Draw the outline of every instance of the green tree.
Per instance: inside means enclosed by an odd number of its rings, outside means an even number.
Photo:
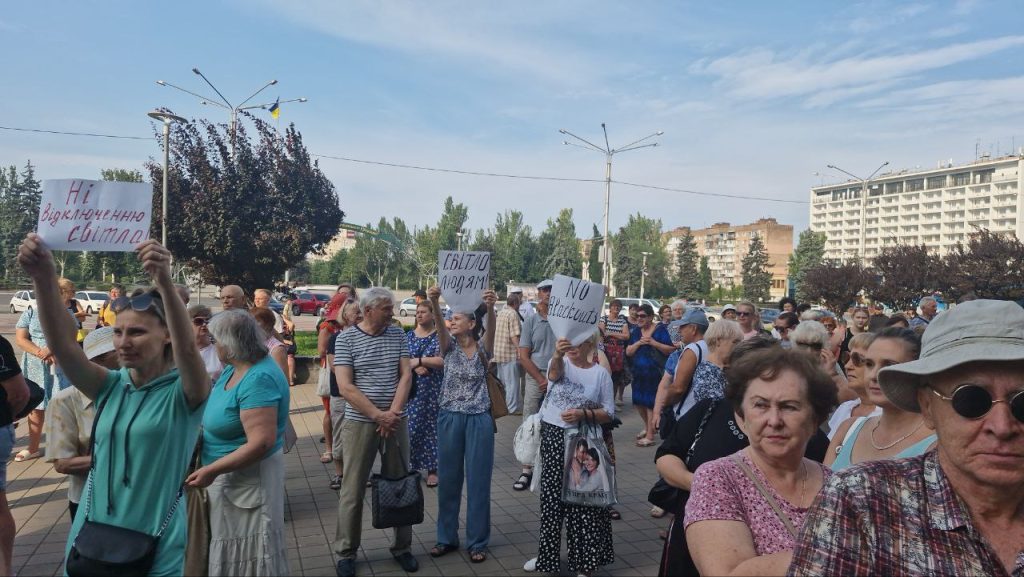
[[[524,223],[523,214],[518,211],[512,210],[497,215],[493,235],[492,278],[498,291],[506,291],[508,281],[516,281],[521,282],[535,279],[529,278],[529,272],[530,256],[534,246],[531,227]]]
[[[614,281],[617,294],[630,297],[639,294],[641,271],[643,267],[643,252],[648,252],[647,261],[648,275],[645,282],[645,296],[660,297],[671,296],[674,290],[667,276],[668,258],[661,236],[661,221],[637,215],[630,215],[627,224],[621,228],[612,240],[613,253],[612,258],[615,265]]]
[[[755,302],[764,302],[769,300],[772,276],[768,269],[770,265],[768,255],[764,244],[759,235],[755,235],[750,242],[747,254],[742,261],[742,275],[743,295],[745,299]]]
[[[550,278],[557,274],[561,274],[579,278],[582,273],[582,258],[573,220],[573,212],[571,208],[562,208],[557,218],[548,220],[548,229],[544,234],[550,233],[553,244],[551,252],[547,254],[544,266],[544,276]]]
[[[178,260],[188,263],[205,281],[220,285],[237,283],[250,291],[255,288],[273,286],[290,266],[303,260],[308,253],[319,253],[336,234],[343,216],[335,189],[305,148],[300,134],[292,124],[281,135],[265,122],[246,114],[254,126],[254,139],[250,139],[244,124],[238,124],[235,130],[234,154],[230,154],[227,128],[205,121],[174,124],[168,200],[169,206],[168,247]],[[153,183],[162,181],[162,164],[151,160],[146,165]],[[161,227],[164,217],[155,201],[153,227]],[[161,197],[161,186],[154,183],[154,201]]]
[[[949,285],[949,276],[945,270],[944,262],[936,255],[930,254],[926,245],[893,244],[882,248],[872,261],[872,266],[877,276],[877,283],[870,290],[871,298],[886,304],[898,311],[912,310],[922,296],[945,290]]]
[[[681,238],[675,254],[676,273],[675,278],[676,294],[688,299],[698,298],[702,295],[700,273],[698,268],[700,260],[698,254],[695,241],[689,231]]]
[[[977,298],[1021,301],[1024,297],[1024,242],[1010,235],[995,234],[986,229],[982,229],[971,235],[967,247],[959,243],[947,257],[952,296],[958,297],[972,292]]]
[[[710,298],[712,282],[712,274],[709,265],[709,258],[705,256],[700,258],[700,268],[699,272],[700,282],[700,292],[701,298]]]
[[[859,294],[869,288],[872,283],[872,274],[861,266],[858,260],[854,259],[846,263],[840,261],[825,259],[821,263],[804,269],[804,292],[808,302],[824,304],[827,309],[840,316],[844,313],[849,305],[856,302]]]
[[[83,280],[94,280],[99,279],[105,285],[113,277],[113,281],[133,281],[144,277],[142,268],[134,252],[102,252],[95,252],[95,257],[100,265],[100,274],[105,273],[104,278],[100,278],[96,276],[88,277],[83,277]],[[101,170],[100,179],[105,181],[132,182],[140,183],[144,181],[142,173],[133,169],[112,168]]]
[[[600,260],[601,250],[604,244],[602,236],[598,229],[596,223],[594,225],[589,257],[588,270],[591,282],[602,283],[603,275],[603,264]]]
[[[809,229],[800,233],[797,247],[790,256],[788,263],[788,276],[796,288],[796,297],[799,302],[806,302],[808,299],[802,288],[804,271],[821,263],[824,257],[827,235]]]
[[[18,248],[26,235],[36,229],[42,192],[40,183],[35,177],[35,167],[28,160],[23,170],[19,173],[14,165],[0,171],[0,255],[3,261],[4,277],[10,282],[16,282],[23,277],[20,266],[17,266],[15,260]]]

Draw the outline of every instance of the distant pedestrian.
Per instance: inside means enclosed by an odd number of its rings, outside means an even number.
[[[522,296],[521,293],[508,293],[505,307],[498,312],[495,322],[495,331],[494,348],[492,359],[496,365],[498,378],[504,383],[506,390],[506,403],[510,414],[522,413],[522,404],[520,382],[522,373],[518,358],[518,350],[522,329],[522,320],[518,311]]]
[[[628,324],[626,316],[622,314],[622,303],[617,298],[609,303],[608,314],[602,317],[598,323],[598,328],[603,340],[604,352],[608,360],[609,368],[613,382],[616,406],[621,406],[623,402],[624,391],[626,386],[626,362],[625,349],[630,337]]]
[[[410,446],[410,468],[427,472],[426,483],[427,487],[436,487],[438,483],[438,415],[444,363],[439,347],[438,331],[445,328],[437,326],[431,302],[425,301],[416,306],[416,326],[406,333],[415,390],[407,405]]]

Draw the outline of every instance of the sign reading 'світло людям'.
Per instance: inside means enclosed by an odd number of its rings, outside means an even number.
[[[475,311],[483,301],[483,291],[488,288],[491,259],[491,253],[482,251],[439,251],[438,284],[444,299],[453,312],[466,313]]]
[[[147,183],[136,183],[74,179],[43,181],[37,232],[51,249],[61,250],[102,251],[131,251],[138,244],[149,237],[152,209],[152,185]]]

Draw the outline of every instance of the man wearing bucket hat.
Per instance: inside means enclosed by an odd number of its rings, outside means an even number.
[[[834,474],[808,513],[793,554],[789,575],[929,574],[934,575],[1024,575],[1024,329],[1024,310],[1014,302],[978,300],[965,303],[935,318],[924,332],[920,360],[887,367],[879,371],[879,384],[892,403],[908,411],[920,412],[937,436],[937,449],[914,458],[863,463]]]
[[[88,451],[95,412],[95,404],[76,387],[70,387],[55,394],[47,408],[47,416],[44,427],[47,443],[45,461],[53,463],[57,472],[68,476],[68,493],[70,518],[74,519],[92,461]],[[83,348],[87,358],[108,369],[118,370],[119,364],[113,340],[114,328],[109,325],[90,332],[83,341]]]

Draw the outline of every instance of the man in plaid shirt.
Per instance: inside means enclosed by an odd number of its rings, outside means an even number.
[[[964,303],[934,319],[924,333],[920,360],[887,367],[879,372],[878,382],[889,400],[904,410],[923,413],[926,424],[937,432],[937,449],[914,458],[863,463],[832,475],[808,513],[793,554],[789,575],[971,575],[1024,576],[1024,345],[1024,309],[1011,301],[978,300]]]
[[[521,370],[518,360],[518,347],[520,339],[522,320],[518,311],[521,302],[522,290],[518,288],[517,292],[510,291],[507,297],[506,305],[497,315],[495,323],[495,335],[493,359],[497,366],[497,374],[500,380],[504,383],[506,391],[506,402],[510,414],[515,414],[521,412]]]

